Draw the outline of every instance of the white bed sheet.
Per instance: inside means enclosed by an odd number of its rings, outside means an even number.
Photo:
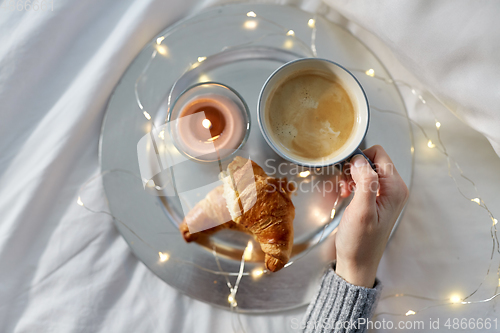
[[[54,0],[54,12],[20,12],[0,11],[0,332],[233,332],[241,329],[236,315],[188,298],[161,281],[135,258],[107,215],[90,213],[76,204],[79,188],[91,177],[98,174],[98,137],[108,98],[124,71],[141,49],[155,34],[183,17],[216,3],[211,1],[124,0],[120,1],[87,0]],[[498,3],[466,1],[360,2],[328,0],[331,8],[317,1],[289,1],[294,5],[313,12],[319,11],[348,29],[374,50],[395,78],[411,83],[419,90],[429,89],[462,118],[463,122],[425,93],[428,104],[424,106],[408,88],[401,89],[412,119],[422,125],[435,141],[434,117],[441,121],[441,134],[448,151],[476,184],[482,199],[499,218],[500,161],[492,146],[499,152],[500,139],[498,106],[500,90],[499,29],[495,19],[500,13]],[[490,219],[480,207],[462,197],[447,174],[447,160],[435,149],[427,149],[427,139],[415,128],[415,168],[410,199],[403,219],[385,253],[378,274],[385,286],[384,295],[407,293],[446,299],[456,293],[463,297],[473,291],[484,278],[491,254]],[[245,332],[292,332],[306,308],[266,315],[239,316]],[[496,317],[494,302],[450,306],[423,311],[410,319],[429,321],[441,318],[441,330],[447,317],[481,318]],[[432,304],[428,301],[400,297],[381,300],[376,312],[402,313]],[[106,210],[106,202],[100,182],[93,182],[85,192],[87,207]],[[491,296],[498,282],[495,272],[500,261],[495,255],[490,276],[472,300]],[[409,318],[383,315],[380,319],[400,321]],[[470,198],[477,197],[466,185],[463,192]]]

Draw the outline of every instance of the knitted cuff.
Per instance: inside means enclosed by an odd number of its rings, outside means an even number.
[[[318,332],[344,332],[348,333],[355,332],[365,332],[366,328],[366,321],[370,318],[378,300],[382,287],[379,280],[377,278],[373,288],[368,288],[354,285],[349,283],[335,273],[335,263],[328,270],[323,277],[318,292],[308,308],[302,324],[305,333]]]

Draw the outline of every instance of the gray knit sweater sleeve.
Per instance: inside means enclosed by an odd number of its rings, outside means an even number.
[[[335,273],[334,263],[323,277],[318,292],[308,308],[302,324],[305,333],[342,332],[350,333],[353,332],[365,332],[367,320],[370,318],[380,295],[382,287],[380,283],[377,279],[373,288],[367,288],[353,285],[347,282]]]

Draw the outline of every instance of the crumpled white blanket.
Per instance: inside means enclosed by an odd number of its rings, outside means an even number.
[[[212,1],[121,0],[53,0],[54,11],[32,12],[0,10],[0,332],[231,332],[241,330],[263,333],[295,331],[306,308],[266,315],[240,316],[242,326],[235,315],[184,296],[160,280],[135,258],[107,215],[90,213],[77,204],[78,190],[90,177],[98,174],[98,139],[106,104],[114,87],[130,63],[146,43],[162,29],[184,17],[216,3]],[[491,146],[500,154],[499,94],[500,55],[499,3],[491,1],[350,1],[328,0],[329,7],[317,1],[291,1],[287,3],[313,12],[318,11],[344,26],[374,50],[395,78],[411,83],[429,102],[424,106],[408,88],[400,88],[411,117],[435,138],[435,116],[441,123],[441,134],[448,151],[476,184],[482,199],[499,218],[500,161]],[[490,218],[478,205],[462,197],[449,177],[446,158],[435,149],[427,149],[427,140],[415,126],[415,168],[411,195],[405,215],[386,251],[378,275],[385,287],[384,294],[407,293],[444,299],[455,293],[462,297],[472,292],[485,277],[491,251]],[[442,330],[447,317],[484,318],[495,316],[493,302],[476,304],[448,306],[420,312],[410,319],[425,321],[439,318]],[[382,299],[376,312],[404,313],[436,303],[407,297]],[[106,209],[106,201],[99,182],[93,182],[86,192],[86,205],[95,209]],[[490,297],[499,281],[495,273],[499,261],[494,257],[492,272],[471,301]],[[439,97],[463,122],[433,100],[427,90]],[[466,182],[460,182],[468,199],[478,196]],[[381,315],[379,319],[398,321],[410,318]]]
[[[386,44],[398,59],[424,86],[438,97],[444,104],[467,124],[484,135],[490,142],[500,156],[500,132],[499,127],[500,115],[498,108],[500,101],[500,22],[498,18],[500,14],[500,3],[495,1],[409,1],[388,0],[371,3],[365,1],[327,0],[327,3],[338,10],[345,16],[371,32]]]

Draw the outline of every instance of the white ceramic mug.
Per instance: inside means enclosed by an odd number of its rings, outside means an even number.
[[[265,139],[272,149],[279,155],[285,159],[299,165],[310,167],[322,167],[342,163],[355,155],[360,154],[366,157],[359,148],[367,132],[370,118],[369,104],[365,93],[361,85],[352,73],[340,65],[332,61],[326,59],[312,58],[302,58],[285,64],[272,73],[265,83],[260,93],[258,104],[258,120],[260,129]],[[356,113],[354,127],[351,136],[340,151],[335,153],[335,155],[326,157],[319,159],[307,159],[296,156],[287,151],[279,144],[277,139],[272,135],[266,112],[266,107],[268,99],[273,90],[282,83],[297,72],[305,70],[320,71],[328,75],[335,75],[341,82],[350,98]],[[375,170],[373,163],[370,162],[370,163]]]

